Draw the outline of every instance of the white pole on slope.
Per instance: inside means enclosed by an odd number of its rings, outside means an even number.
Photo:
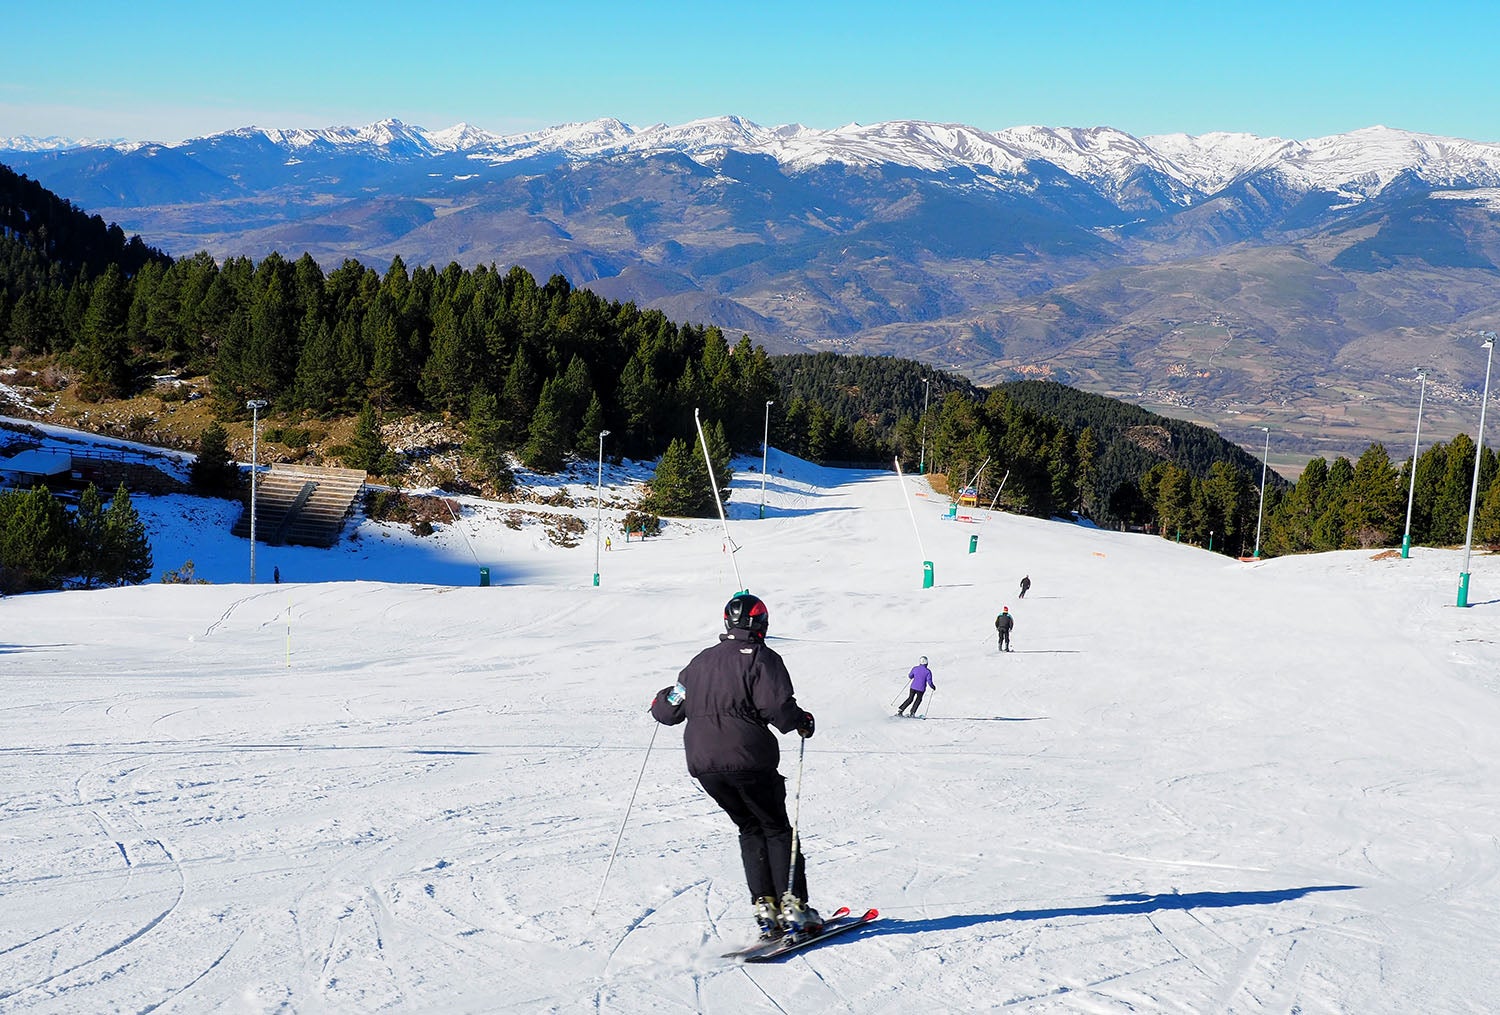
[[[1009,470],[1007,470],[1000,485],[997,490],[987,511],[986,519],[987,521],[993,510],[998,498],[1003,490],[1005,484],[1008,480]]]
[[[1488,351],[1485,381],[1481,403],[1481,411],[1476,442],[1476,451],[1466,532],[1464,568],[1460,578],[1457,606],[1465,608],[1469,605],[1468,600],[1469,585],[1471,576],[1470,563],[1480,467],[1482,459],[1484,430],[1493,355],[1496,338],[1496,332],[1482,332],[1485,347]]]
[[[716,503],[726,543],[735,575],[736,587],[743,592],[746,588],[739,573],[736,557],[739,548],[730,536],[722,499],[717,484],[712,461],[699,415],[699,410],[695,407],[694,418],[706,467]]]
[[[1260,557],[1260,544],[1263,516],[1265,487],[1268,465],[1269,439],[1269,427],[1260,427],[1266,433],[1265,450],[1263,456],[1263,469],[1260,486],[1260,494],[1255,546],[1253,556],[1257,561]]]
[[[762,481],[761,486],[761,499],[759,515],[762,520],[765,516],[766,486],[766,474],[768,454],[769,410],[775,404],[773,400],[766,400],[765,405],[765,420],[763,434],[763,458],[761,474]]]
[[[1401,553],[1402,558],[1409,558],[1411,539],[1411,525],[1414,497],[1415,478],[1420,442],[1420,431],[1423,409],[1425,402],[1425,385],[1427,376],[1425,371],[1418,370],[1418,377],[1421,383],[1420,393],[1410,479],[1407,511]]]
[[[904,482],[904,477],[898,455],[894,460],[899,483],[901,487],[917,539],[920,551],[923,557],[924,574],[922,588],[933,588],[934,580],[933,562],[926,557],[909,492]]]
[[[599,448],[598,455],[598,475],[596,483],[596,555],[595,570],[593,574],[593,584],[596,588],[600,583],[600,542],[602,538],[602,463],[604,438],[612,432],[605,429],[599,432],[598,439]]]

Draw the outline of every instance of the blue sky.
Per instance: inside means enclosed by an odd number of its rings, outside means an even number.
[[[174,140],[255,124],[269,128],[359,125],[390,116],[433,129],[464,121],[503,134],[612,115],[639,126],[733,113],[766,125],[797,122],[818,128],[905,118],[964,123],[992,131],[1021,124],[1116,127],[1137,135],[1228,130],[1303,139],[1377,124],[1476,140],[1500,142],[1500,70],[1493,46],[1500,35],[1500,3],[1264,2],[1252,4],[1042,0],[1027,3],[761,2],[735,5],[574,1],[564,4],[366,2],[351,10],[335,4],[265,2],[237,5],[0,0],[5,56],[0,63],[0,134]]]

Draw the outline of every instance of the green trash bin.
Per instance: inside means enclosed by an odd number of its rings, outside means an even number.
[[[487,567],[480,567],[479,572],[479,587],[490,587],[490,569]]]
[[[972,554],[977,551],[978,534],[971,534],[969,542],[969,553]]]

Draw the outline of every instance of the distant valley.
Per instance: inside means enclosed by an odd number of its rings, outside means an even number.
[[[637,129],[611,119],[506,137],[463,126],[432,132],[394,122],[323,131],[241,129],[179,144],[46,145],[0,140],[0,161],[174,255],[206,250],[218,257],[310,253],[329,269],[349,257],[381,268],[390,262],[522,265],[542,278],[556,272],[601,294],[748,335],[774,351],[827,350],[912,356],[983,382],[1044,376],[1214,426],[1232,439],[1258,448],[1263,424],[1276,431],[1272,463],[1292,471],[1311,454],[1356,454],[1375,439],[1400,454],[1416,416],[1415,366],[1431,368],[1423,442],[1473,430],[1485,363],[1474,334],[1500,326],[1500,146],[1377,128],[1303,142],[1229,134],[1136,138],[1118,131],[1026,127],[997,132],[913,121],[819,131],[725,118]]]

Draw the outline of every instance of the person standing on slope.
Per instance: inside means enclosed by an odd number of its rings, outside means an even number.
[[[785,781],[778,771],[780,748],[769,726],[786,733],[796,730],[804,739],[814,735],[814,716],[797,705],[789,672],[779,654],[764,644],[769,612],[760,598],[746,592],[733,596],[723,609],[725,630],[717,644],[700,651],[680,673],[676,686],[662,689],[651,703],[651,715],[665,726],[686,722],[684,742],[688,771],[737,826],[742,863],[762,938],[817,932],[823,926],[818,912],[809,906],[802,850],[792,855],[792,826],[787,814]]]
[[[1002,613],[996,617],[995,624],[998,634],[998,651],[1007,652],[1011,651],[1010,644],[1011,631],[1014,625],[1013,617],[1009,614],[1008,607],[1002,607]]]
[[[1032,583],[1028,575],[1022,578],[1020,584],[1019,598],[1023,599],[1030,588]]]
[[[935,683],[927,663],[927,656],[922,656],[918,664],[909,672],[909,695],[898,711],[897,716],[904,715],[910,706],[910,717],[916,717],[926,690],[930,688],[935,690]]]

